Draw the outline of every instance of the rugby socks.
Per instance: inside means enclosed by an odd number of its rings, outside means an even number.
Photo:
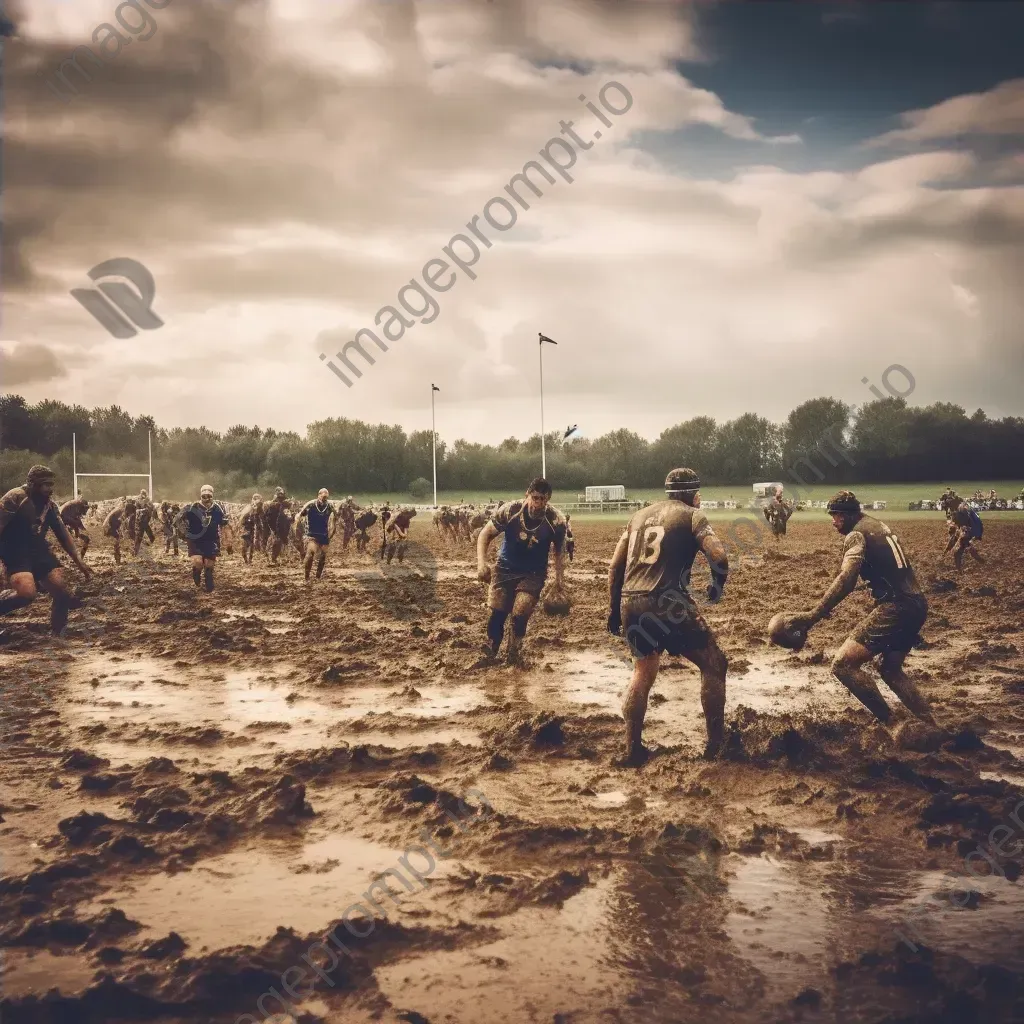
[[[214,571],[212,567],[205,567],[203,571],[206,592],[213,592],[214,588]]]
[[[33,602],[34,598],[20,596],[16,594],[6,598],[0,599],[0,616],[4,616],[16,610],[29,605]]]
[[[319,556],[317,561],[316,578],[321,579],[325,566],[326,557],[322,552]]]
[[[529,615],[514,615],[512,619],[512,628],[513,636],[519,639],[525,638],[529,619]]]
[[[202,570],[199,568],[193,567],[192,572],[194,583],[197,588],[201,586],[202,580]]]
[[[504,636],[505,626],[508,616],[507,612],[496,610],[492,610],[487,627],[487,637],[495,653],[497,653]]]

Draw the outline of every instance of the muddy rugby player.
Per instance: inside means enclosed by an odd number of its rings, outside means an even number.
[[[51,529],[58,542],[87,580],[93,572],[85,563],[52,498],[55,476],[48,467],[36,465],[29,468],[25,485],[10,490],[0,498],[0,560],[5,564],[11,596],[0,597],[0,617],[34,603],[40,589],[49,592],[52,596],[51,631],[60,637],[66,625],[69,611],[84,603],[67,589],[60,564],[47,542],[47,534]]]
[[[488,596],[490,615],[486,630],[485,659],[496,660],[505,632],[506,623],[511,614],[511,635],[507,649],[507,659],[510,664],[518,663],[529,620],[546,582],[550,550],[555,550],[555,588],[561,590],[563,585],[565,525],[564,515],[549,504],[553,488],[544,478],[538,477],[531,482],[523,499],[499,507],[481,531],[477,541],[478,580],[490,584]],[[502,540],[493,577],[487,561],[487,552],[491,543],[500,533]]]
[[[862,668],[876,658],[879,675],[914,717],[934,728],[938,727],[927,699],[904,672],[904,662],[910,650],[920,642],[919,632],[927,617],[928,605],[898,538],[885,523],[863,513],[854,492],[843,490],[834,495],[827,505],[836,531],[845,538],[840,572],[814,609],[788,617],[781,614],[774,617],[769,627],[771,639],[780,645],[799,649],[809,629],[826,617],[852,592],[861,578],[867,583],[876,604],[866,618],[847,636],[830,665],[832,674],[883,724],[891,723],[892,713],[873,679]]]
[[[230,522],[224,506],[214,500],[214,488],[209,484],[201,486],[199,502],[184,505],[175,520],[175,528],[184,529],[187,541],[188,551],[191,560],[193,581],[197,589],[204,585],[207,592],[214,591],[214,567],[220,552],[220,528]]]
[[[88,501],[82,495],[61,505],[59,511],[60,517],[71,535],[82,542],[81,554],[84,558],[90,543],[90,538],[84,523],[84,518],[87,514],[90,506]]]
[[[633,662],[633,675],[623,706],[626,734],[622,764],[640,766],[651,756],[641,739],[649,695],[657,677],[662,652],[687,658],[701,672],[701,701],[708,735],[704,757],[715,757],[723,747],[727,658],[689,593],[688,586],[696,554],[702,551],[713,575],[706,594],[713,603],[721,599],[729,571],[727,551],[700,507],[700,480],[695,470],[683,467],[668,472],[664,483],[666,498],[633,514],[615,549],[609,572],[609,633],[620,635],[624,624]]]
[[[385,528],[386,560],[387,564],[391,564],[396,552],[399,563],[403,563],[408,537],[408,533],[411,519],[417,515],[417,509],[402,509],[393,516]]]
[[[327,488],[321,488],[318,492],[317,498],[306,503],[297,514],[295,522],[297,534],[304,522],[306,523],[305,538],[304,575],[307,583],[310,579],[314,559],[316,559],[316,578],[321,579],[324,570],[330,538],[336,530],[336,513],[334,505],[329,501],[329,492]]]
[[[255,550],[263,550],[266,534],[266,530],[264,520],[262,496],[258,493],[253,493],[250,504],[243,512],[239,519],[242,545],[242,556],[244,564],[251,564]]]
[[[976,511],[969,506],[965,500],[957,498],[948,511],[949,521],[948,525],[949,533],[948,541],[942,558],[952,549],[954,564],[957,570],[962,570],[964,553],[969,554],[975,562],[984,563],[984,558],[976,547],[976,543],[981,540],[983,533],[981,518]]]

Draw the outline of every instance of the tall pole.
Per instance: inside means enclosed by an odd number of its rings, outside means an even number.
[[[542,459],[542,477],[546,478],[546,454],[545,443],[544,420],[543,381],[543,344],[542,341],[539,345],[540,375],[540,401],[541,423]]]
[[[148,499],[151,503],[154,499],[153,486],[152,459],[152,435],[150,430],[148,436],[149,464],[149,473],[148,480],[149,486],[148,495]]]
[[[73,497],[76,501],[79,496],[77,478],[77,456],[76,435],[73,431],[73,475],[74,479],[73,484]]]
[[[432,383],[431,389],[432,429],[432,448],[433,470],[433,505],[436,510],[437,507],[437,484],[436,461],[436,426],[435,417],[434,386]]]

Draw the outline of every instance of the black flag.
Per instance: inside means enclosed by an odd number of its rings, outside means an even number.
[[[441,389],[436,386],[437,385],[432,384],[432,391],[437,391],[438,393]]]
[[[563,436],[563,440],[568,439],[570,435],[577,431],[578,427],[577,425],[572,425],[567,428]]]
[[[557,342],[541,333],[538,334],[539,340],[539,345],[546,342],[548,343],[557,345]]]

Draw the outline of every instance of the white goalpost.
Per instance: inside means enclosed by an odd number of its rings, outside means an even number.
[[[73,432],[73,464],[74,486],[74,498],[76,499],[80,496],[79,485],[79,478],[92,477],[146,478],[148,482],[148,489],[147,493],[150,501],[154,500],[152,465],[152,439],[150,430],[148,437],[149,468],[148,473],[80,473],[77,469],[77,453],[76,434]]]

